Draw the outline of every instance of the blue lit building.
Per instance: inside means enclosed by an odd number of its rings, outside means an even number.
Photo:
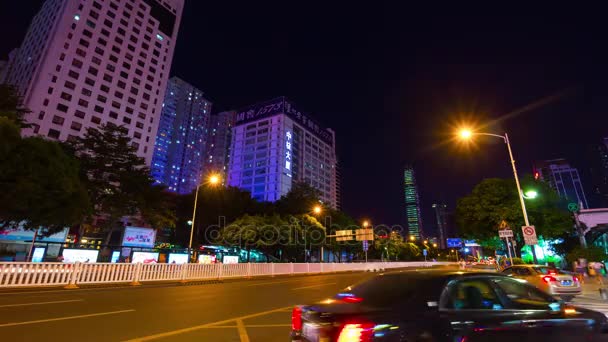
[[[577,169],[573,167],[564,159],[553,159],[555,160],[550,160],[538,162],[535,164],[534,171],[535,178],[546,182],[558,193],[559,197],[568,201],[579,205],[581,209],[588,209],[589,207],[583,186]]]
[[[157,183],[166,185],[169,191],[185,194],[193,191],[199,183],[202,175],[203,164],[205,156],[205,147],[211,109],[212,104],[203,97],[203,92],[177,77],[173,77],[169,80],[163,105],[156,139],[151,168],[152,175]]]

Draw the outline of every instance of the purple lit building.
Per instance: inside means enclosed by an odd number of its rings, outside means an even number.
[[[40,135],[52,139],[63,140],[83,135],[87,128],[109,123],[127,127],[140,156],[150,164],[164,96],[171,65],[184,4],[184,0],[136,0],[126,1],[92,0],[88,1],[68,0],[46,0],[32,22],[21,46],[17,51],[5,81],[15,86],[23,97],[25,106],[32,111],[25,119],[33,125],[31,129],[24,130],[25,135]]]
[[[287,98],[281,97],[245,108],[237,112],[233,131],[231,156],[228,179],[228,184],[251,192],[255,199],[263,201],[276,201],[288,193],[296,181],[307,183],[319,191],[321,200],[328,206],[334,208],[339,207],[337,196],[335,138],[334,130],[323,127],[308,115],[300,111]]]
[[[232,130],[235,123],[236,111],[226,111],[215,114],[211,116],[207,136],[205,155],[204,170],[205,174],[216,173],[221,175],[222,180],[226,180],[228,167],[229,167],[231,151]]]

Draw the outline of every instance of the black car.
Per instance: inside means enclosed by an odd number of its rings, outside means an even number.
[[[295,306],[292,315],[292,341],[322,342],[397,341],[446,341],[455,342],[490,341],[494,342],[503,341],[515,342],[532,341],[605,341],[608,321],[603,313],[569,306],[521,280],[495,273],[467,272],[443,270],[426,270],[422,271],[407,271],[383,274],[345,289],[334,297],[312,305]]]

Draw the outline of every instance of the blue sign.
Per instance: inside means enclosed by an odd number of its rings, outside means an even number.
[[[427,249],[423,249],[423,254],[425,257],[429,254],[428,253]]]
[[[364,240],[363,243],[363,250],[367,252],[369,248],[369,244],[367,240]]]
[[[446,244],[448,248],[461,248],[463,244],[463,240],[459,238],[450,238],[446,239]]]

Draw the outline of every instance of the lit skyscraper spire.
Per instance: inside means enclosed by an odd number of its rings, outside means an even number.
[[[404,185],[405,203],[407,222],[409,235],[418,238],[423,236],[422,220],[421,215],[419,195],[416,180],[414,169],[411,165],[406,165],[404,172]]]

